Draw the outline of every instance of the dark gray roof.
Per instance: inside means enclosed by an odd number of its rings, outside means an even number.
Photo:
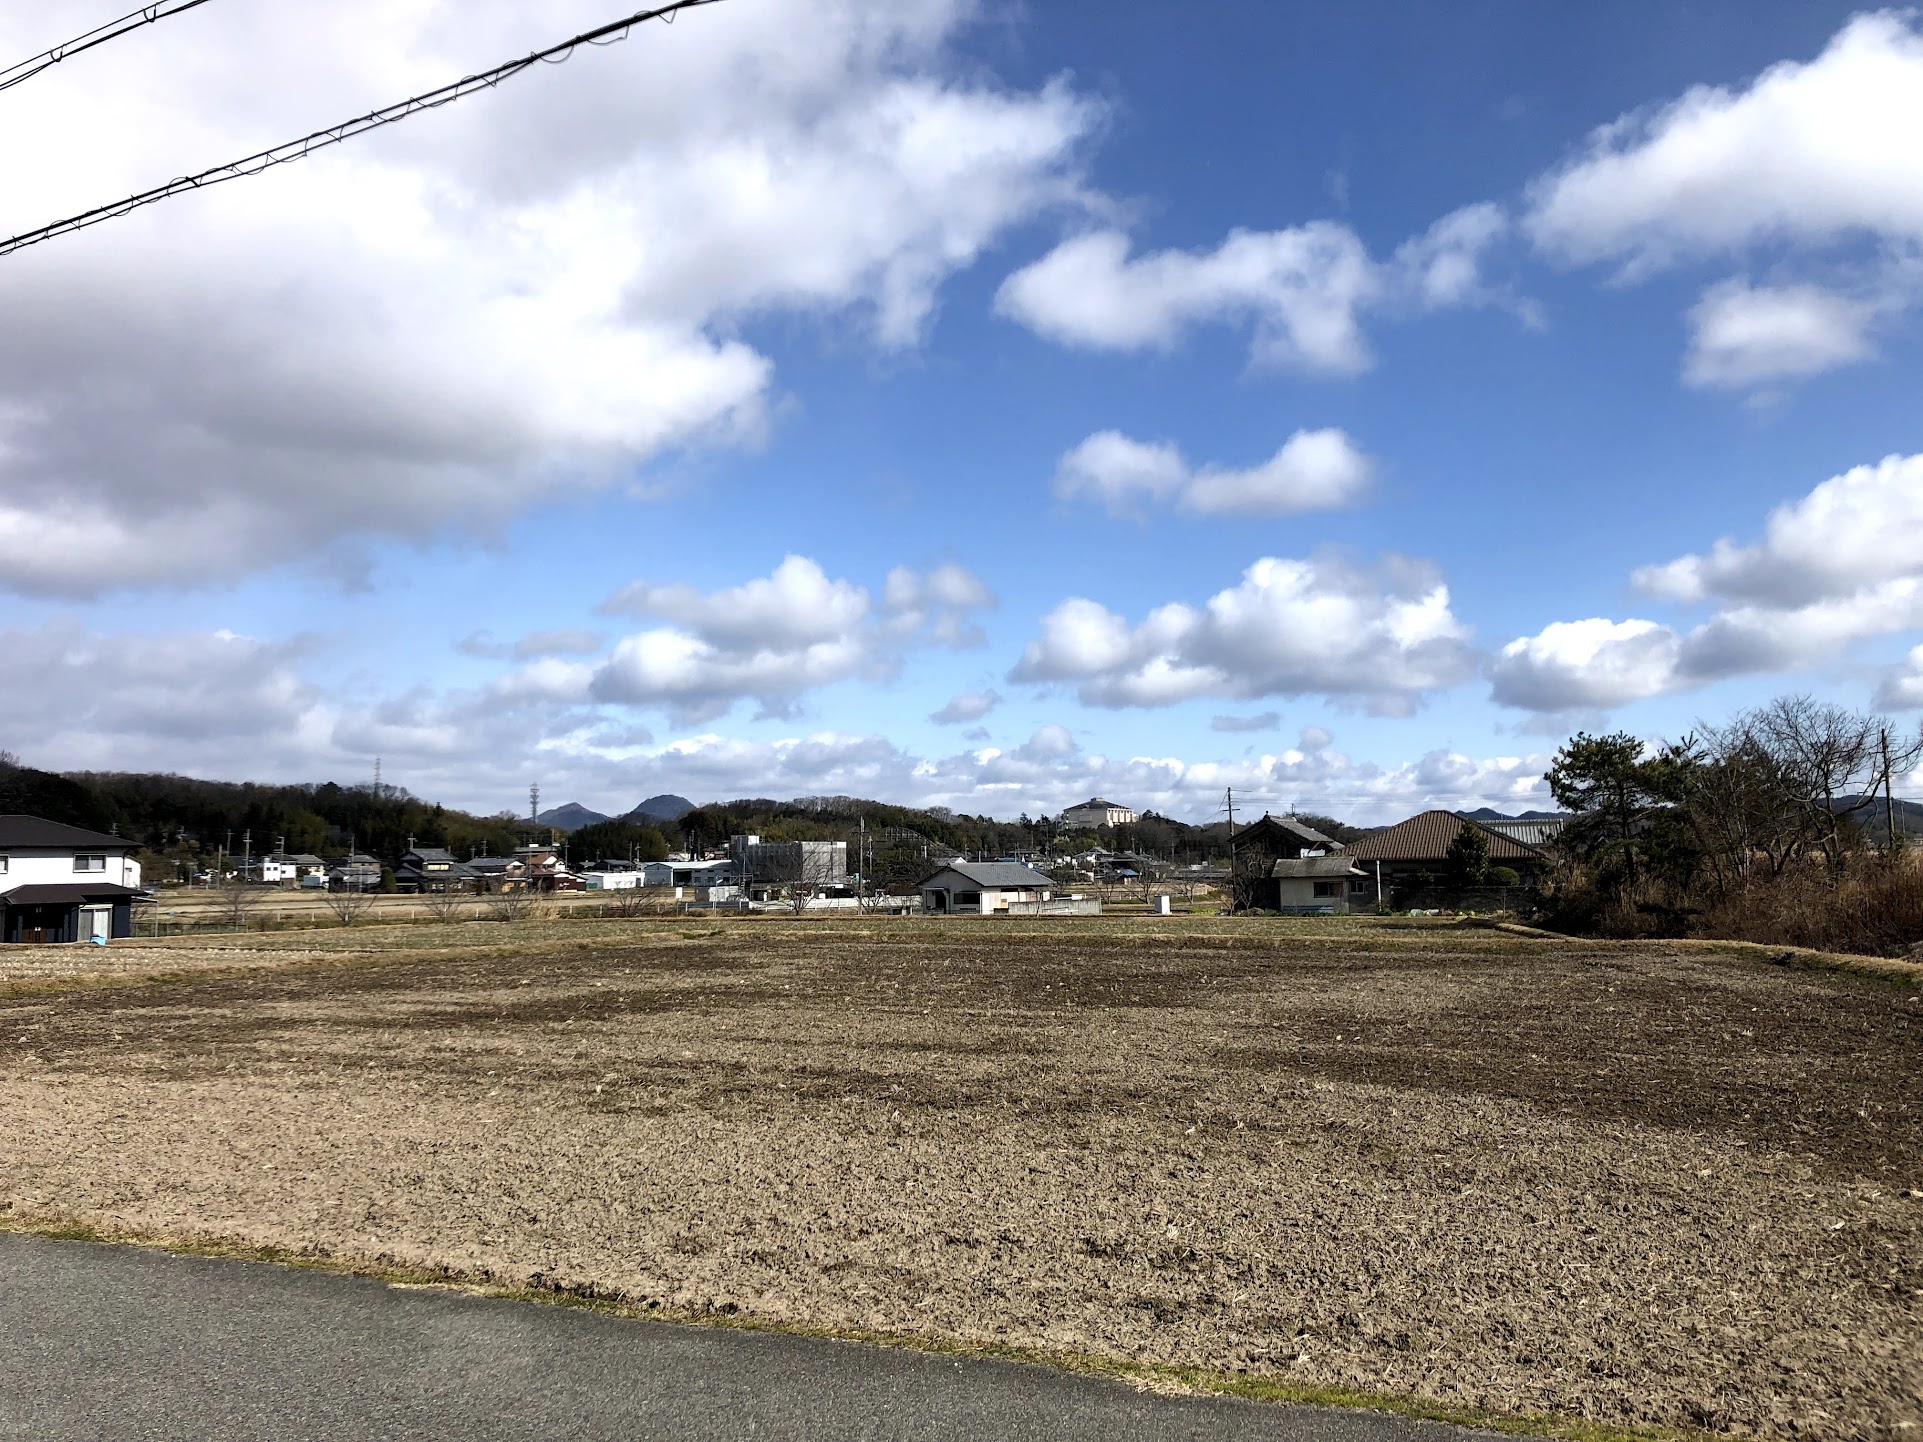
[[[1094,797],[1087,801],[1068,808],[1069,811],[1093,808],[1131,810],[1131,808],[1114,803],[1098,797]]]
[[[1269,874],[1272,878],[1291,879],[1313,878],[1318,879],[1364,875],[1345,854],[1328,856],[1279,859],[1272,864]]]
[[[75,904],[86,902],[119,900],[140,894],[137,889],[110,883],[54,883],[22,885],[0,894],[0,903],[10,906],[50,904]]]
[[[1235,834],[1234,841],[1239,844],[1243,839],[1258,836],[1264,829],[1272,828],[1281,830],[1309,847],[1340,851],[1342,845],[1292,816],[1277,816],[1265,813],[1258,821],[1251,823]]]
[[[925,887],[948,872],[955,873],[977,886],[985,888],[1051,889],[1055,883],[1047,876],[1024,864],[1003,862],[975,863],[951,862],[927,882],[922,883]]]
[[[403,860],[416,859],[423,862],[451,862],[455,860],[451,852],[442,847],[416,847],[404,855]]]
[[[128,840],[32,816],[14,814],[0,816],[0,849],[11,847],[86,848],[99,850],[114,849],[125,851],[135,849],[135,843]]]

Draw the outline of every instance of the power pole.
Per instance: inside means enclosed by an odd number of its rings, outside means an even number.
[[[1882,761],[1886,818],[1886,853],[1893,855],[1898,847],[1894,819],[1891,767],[1887,726],[1880,728],[1879,738]]]

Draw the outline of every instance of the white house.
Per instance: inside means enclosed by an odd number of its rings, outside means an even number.
[[[10,943],[71,942],[131,936],[131,903],[141,884],[140,866],[129,857],[134,845],[120,838],[30,816],[0,815],[0,940]]]
[[[1139,819],[1138,814],[1128,808],[1097,797],[1066,810],[1061,814],[1060,823],[1066,829],[1095,829],[1100,827],[1133,824]]]
[[[1050,901],[1054,884],[1048,876],[1023,864],[1011,862],[976,863],[952,862],[921,884],[922,911],[937,914],[991,914],[1008,911],[1012,906],[1036,906]]]

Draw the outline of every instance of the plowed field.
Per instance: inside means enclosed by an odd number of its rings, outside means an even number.
[[[1190,1364],[1512,1412],[1818,1437],[1916,1437],[1923,1412],[1923,1001],[1899,981],[1791,969],[1709,950],[1568,944],[1430,927],[1146,919],[1140,921],[571,923],[282,934],[271,948],[145,945],[7,973],[25,987],[0,999],[0,1206],[15,1218],[301,1249],[533,1285],[589,1286],[644,1307]],[[48,978],[101,963],[118,969],[110,985]]]

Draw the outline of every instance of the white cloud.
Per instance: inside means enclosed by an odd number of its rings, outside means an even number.
[[[1167,705],[1201,696],[1237,699],[1318,694],[1354,702],[1377,714],[1408,715],[1428,692],[1463,681],[1475,668],[1467,630],[1450,611],[1448,590],[1432,566],[1390,555],[1371,571],[1325,556],[1305,561],[1264,558],[1248,568],[1239,584],[1216,594],[1201,608],[1175,603],[1159,607],[1136,626],[1094,601],[1078,597],[1064,602],[1042,620],[1042,636],[1029,644],[1010,678],[1021,683],[1070,683],[1086,704],[1107,707]]]
[[[1879,708],[1887,710],[1907,710],[1923,708],[1923,644],[1911,650],[1900,665],[1892,669],[1882,682],[1877,693],[1876,702]]]
[[[990,687],[986,690],[958,693],[929,717],[935,724],[948,725],[977,721],[986,716],[999,704],[1003,697]]]
[[[1413,290],[1423,305],[1433,309],[1489,303],[1499,298],[1488,286],[1482,271],[1483,254],[1510,233],[1511,221],[1501,206],[1485,202],[1464,207],[1438,220],[1421,236],[1411,239],[1398,248],[1395,259],[1403,286]]]
[[[1707,552],[1640,569],[1632,579],[1649,596],[1716,606],[1710,618],[1685,630],[1641,619],[1616,622],[1598,618],[1554,624],[1505,646],[1490,668],[1497,702],[1545,713],[1604,708],[1737,675],[1777,672],[1832,662],[1858,640],[1923,628],[1923,461],[1923,456],[1889,457],[1877,465],[1856,467],[1771,512],[1762,541],[1746,546],[1724,537]]]
[[[1850,277],[1852,296],[1792,275],[1762,288],[1734,278],[1710,289],[1691,313],[1692,345],[1683,373],[1690,385],[1737,388],[1806,376],[1866,359],[1873,353],[1866,329],[1877,315],[1902,310],[1917,299],[1917,256],[1923,253],[1923,154],[1913,140],[1923,129],[1923,37],[1913,16],[1885,10],[1851,19],[1813,61],[1777,63],[1742,88],[1696,86],[1668,106],[1624,117],[1594,133],[1581,153],[1532,185],[1524,226],[1540,250],[1573,264],[1620,260],[1629,279],[1684,261],[1772,248],[1784,257],[1774,270],[1791,272],[1795,258],[1832,250],[1829,272]]]
[[[1525,224],[1538,245],[1575,262],[1628,258],[1644,268],[1692,255],[1731,251],[1771,238],[1818,245],[1857,235],[1923,243],[1923,153],[1913,141],[1923,130],[1923,38],[1906,16],[1887,11],[1852,18],[1814,61],[1773,65],[1744,90],[1700,85],[1652,114],[1628,116],[1594,133],[1584,154],[1535,185]]]
[[[1771,511],[1761,543],[1744,546],[1726,538],[1717,541],[1707,554],[1694,554],[1636,571],[1633,582],[1648,594],[1689,601],[1711,598],[1782,606],[1853,594],[1867,583],[1904,577],[1923,577],[1923,454],[1887,457],[1875,466],[1862,465],[1820,483],[1805,496]]]
[[[1730,280],[1709,288],[1689,314],[1691,341],[1683,372],[1685,381],[1693,386],[1738,389],[1769,381],[1804,377],[1870,358],[1875,351],[1866,334],[1877,307],[1809,285],[1753,287],[1743,280]]]
[[[1368,309],[1385,306],[1424,308],[1490,303],[1501,299],[1481,277],[1482,257],[1510,228],[1503,210],[1482,202],[1445,216],[1423,235],[1404,243],[1389,262],[1374,261],[1353,229],[1325,219],[1277,231],[1233,230],[1213,251],[1164,250],[1132,257],[1130,239],[1118,229],[1100,229],[1069,238],[1044,257],[1008,276],[997,295],[996,310],[1056,343],[1088,349],[1129,351],[1172,348],[1195,324],[1251,325],[1253,361],[1319,375],[1355,375],[1373,363],[1359,317]]]
[[[1372,361],[1357,320],[1357,310],[1376,295],[1380,283],[1364,246],[1348,227],[1330,222],[1315,222],[1271,233],[1234,230],[1213,252],[1162,251],[1131,259],[1128,236],[1110,229],[1070,238],[1040,260],[1008,277],[997,298],[999,311],[1058,343],[1093,349],[1130,350],[1171,347],[1189,326],[1202,322],[1254,323],[1254,355],[1260,362],[1343,376],[1365,370]]]
[[[1593,618],[1549,625],[1535,636],[1516,639],[1504,646],[1491,667],[1494,697],[1499,703],[1546,714],[1607,708],[1667,691],[1677,685],[1680,640],[1669,628],[1647,620],[1611,621]]]
[[[1065,499],[1086,495],[1099,500],[1111,513],[1132,514],[1138,500],[1173,501],[1184,509],[1205,514],[1277,515],[1352,504],[1364,494],[1373,475],[1373,464],[1344,431],[1333,429],[1295,431],[1270,459],[1249,469],[1191,468],[1171,442],[1143,443],[1111,429],[1092,434],[1061,457],[1053,483],[1055,494]]]
[[[978,577],[951,562],[924,573],[900,566],[888,572],[879,607],[864,586],[830,576],[811,558],[789,555],[768,576],[707,593],[685,584],[630,583],[601,606],[604,614],[658,618],[675,623],[624,636],[599,663],[571,662],[549,655],[495,681],[490,693],[501,698],[658,708],[682,724],[698,724],[721,716],[742,700],[754,700],[764,716],[789,716],[806,692],[854,678],[878,678],[896,670],[908,646],[972,646],[982,637],[973,615],[995,599]]]
[[[1271,711],[1249,716],[1217,715],[1211,718],[1210,729],[1215,732],[1232,734],[1271,731],[1279,727],[1281,720],[1279,713]]]
[[[892,569],[884,580],[883,603],[890,631],[904,635],[923,631],[937,644],[960,648],[985,645],[987,636],[972,620],[974,612],[995,608],[998,600],[983,581],[965,568],[953,563],[944,563],[923,574],[901,565]]]
[[[336,558],[357,538],[489,528],[553,496],[620,477],[667,451],[740,441],[761,431],[771,363],[730,333],[739,319],[772,310],[859,318],[881,346],[911,345],[928,325],[942,283],[1026,217],[1083,203],[1073,156],[1099,111],[1060,84],[1021,93],[957,74],[945,44],[974,8],[963,0],[825,0],[802,13],[769,0],[733,0],[425,116],[265,176],[198,193],[9,258],[0,273],[8,342],[0,351],[0,586],[82,596],[126,585],[205,583],[295,559]],[[35,142],[0,154],[0,210],[11,232],[422,90],[606,17],[586,0],[531,7],[490,0],[459,8],[343,3],[201,13],[35,79]],[[0,14],[0,52],[29,53],[45,42],[39,11]]]

